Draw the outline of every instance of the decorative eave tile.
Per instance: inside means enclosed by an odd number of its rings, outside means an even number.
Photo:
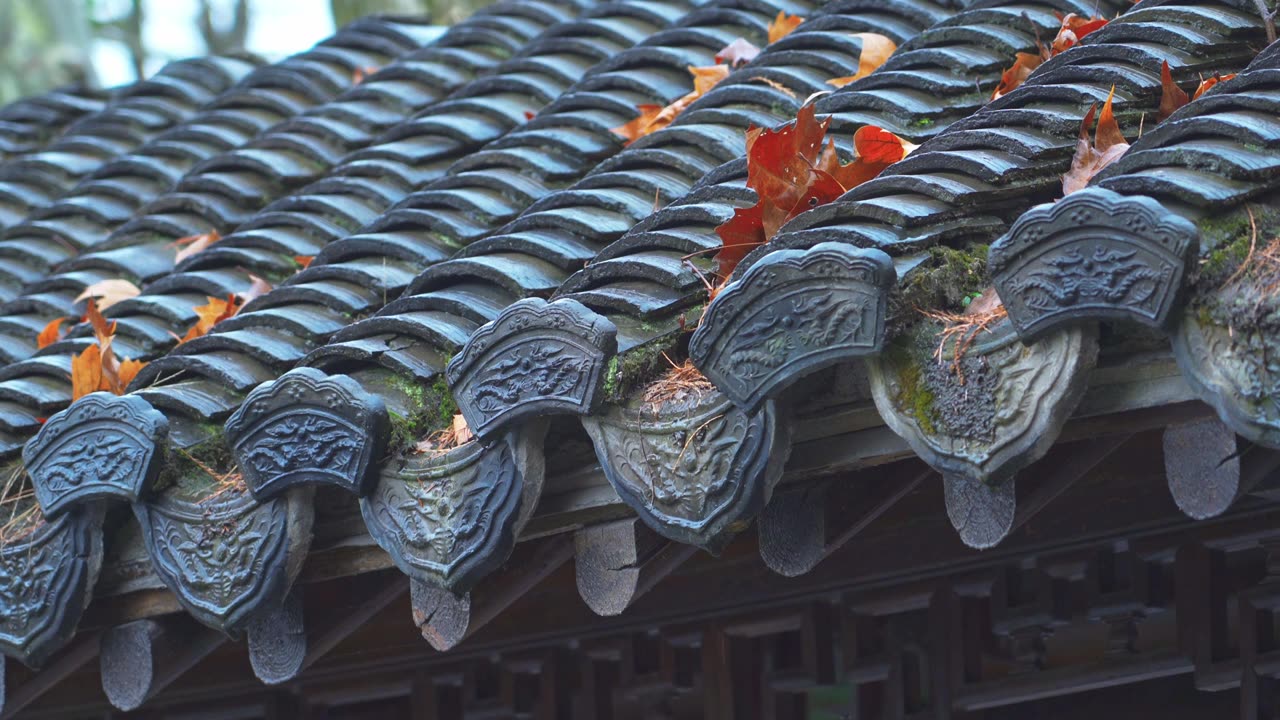
[[[1008,322],[1001,322],[988,333],[978,337],[964,353],[961,370],[968,373],[967,386],[960,384],[948,359],[940,363],[931,357],[934,348],[916,349],[928,357],[923,361],[911,357],[912,351],[889,350],[867,360],[874,401],[887,425],[904,439],[923,460],[943,474],[949,515],[967,544],[986,548],[1001,540],[1013,522],[1013,474],[1038,459],[1053,445],[1061,428],[1082,397],[1098,353],[1096,326],[1065,328],[1030,344],[1021,343]],[[923,374],[935,370],[939,376],[931,381]]]
[[[1007,234],[990,246],[989,267],[996,288],[1019,334],[1030,342],[1056,328],[1084,321],[1128,319],[1156,328],[1166,328],[1181,307],[1187,264],[1199,249],[1199,233],[1195,225],[1146,196],[1126,196],[1101,188],[1086,188],[1054,203],[1042,205],[1023,213]]]
[[[718,553],[731,538],[746,527],[766,504],[789,456],[791,423],[780,417],[776,402],[767,400],[757,412],[747,414],[714,389],[700,396],[669,401],[655,407],[612,407],[600,414],[582,419],[606,476],[621,498],[654,530],[667,538]]]
[[[391,557],[399,569],[412,579],[462,596],[481,578],[500,567],[510,555],[519,532],[540,497],[543,476],[540,444],[541,434],[532,437],[509,435],[487,444],[478,440],[434,454],[413,454],[387,465],[370,494],[361,499],[361,511],[371,536]]]
[[[246,492],[227,492],[197,500],[171,487],[147,502],[135,503],[133,509],[143,532],[144,542],[157,575],[177,596],[184,608],[203,624],[230,634],[237,633],[255,613],[279,607],[299,570],[311,541],[313,512],[311,488],[301,488],[261,504]]]
[[[225,424],[226,436],[252,495],[261,501],[269,500],[300,484],[333,484],[360,496],[370,492],[377,478],[376,460],[382,453],[388,441],[389,417],[383,401],[343,374],[330,376],[314,368],[297,368],[255,389]]]
[[[730,284],[712,301],[690,343],[690,355],[696,365],[736,404],[750,412],[800,378],[843,361],[879,352],[883,344],[887,299],[896,277],[892,259],[880,250],[859,248],[841,243],[826,242],[805,251],[784,249],[770,254],[750,268],[740,279]]]
[[[1202,322],[1195,311],[1187,309],[1171,339],[1176,363],[1198,396],[1215,409],[1221,420],[1247,440],[1269,447],[1280,449],[1280,339],[1258,331],[1232,330],[1212,322]]]
[[[0,652],[35,667],[72,637],[83,611],[91,601],[103,554],[102,527],[104,508],[103,503],[89,503],[50,519],[27,536],[0,547]]]
[[[574,300],[565,299],[549,302],[535,297],[515,302],[491,322],[481,327],[449,364],[446,375],[459,408],[475,435],[486,438],[519,419],[558,413],[589,415],[595,411],[601,399],[607,360],[617,352],[616,329],[613,323]]]
[[[96,392],[82,398],[65,410],[53,415],[23,449],[23,460],[31,477],[38,501],[47,517],[56,517],[69,508],[100,499],[113,498],[135,503],[145,495],[155,478],[160,464],[157,459],[168,444],[168,422],[164,415],[150,406],[143,398],[131,395],[118,396],[105,392]]]

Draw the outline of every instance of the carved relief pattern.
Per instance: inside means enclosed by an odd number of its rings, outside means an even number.
[[[300,483],[324,482],[337,485],[357,494],[366,493],[372,482],[369,460],[385,446],[388,420],[382,400],[365,392],[347,376],[327,376],[314,368],[300,368],[256,389],[226,424],[226,431],[251,492],[260,500],[272,499],[290,486]]]
[[[603,379],[604,359],[616,353],[616,329],[612,323],[573,300],[563,299],[548,303],[540,298],[523,299],[502,312],[496,319],[477,330],[447,368],[447,377],[463,415],[475,433],[484,438],[507,422],[523,416],[551,412],[592,413]]]
[[[1190,221],[1166,211],[1155,201],[1146,197],[1128,197],[1100,188],[1089,188],[1054,204],[1037,207],[1024,214],[1007,234],[991,246],[990,265],[995,284],[1013,322],[1024,336],[1034,337],[1055,326],[1075,320],[1125,317],[1158,327],[1164,327],[1180,296],[1186,262],[1197,244],[1198,231]]]
[[[374,539],[389,552],[403,572],[415,579],[462,593],[485,572],[506,558],[514,542],[512,529],[521,495],[521,479],[506,441],[485,449],[476,441],[435,458],[413,458],[397,471],[385,472],[372,493],[361,501],[362,513]]]
[[[247,495],[238,495],[228,500],[210,499],[202,503],[164,498],[139,513],[152,562],[158,574],[198,619],[212,626],[224,629],[234,625],[261,600],[269,584],[283,577],[286,551],[287,516],[284,498],[258,505]]]
[[[1260,331],[1233,331],[1215,324],[1201,324],[1189,310],[1173,338],[1173,349],[1180,368],[1202,399],[1214,407],[1225,422],[1237,432],[1251,441],[1280,449],[1280,341]]]
[[[605,415],[583,419],[608,477],[621,497],[657,531],[673,539],[715,549],[744,526],[765,503],[790,448],[778,428],[772,403],[751,416],[731,404],[717,392],[699,402],[670,402],[656,411],[615,408]]]
[[[885,306],[888,287],[894,277],[892,263],[885,253],[829,243],[816,246],[809,251],[779,251],[752,267],[739,282],[730,285],[711,306],[691,341],[690,352],[696,364],[736,403],[751,411],[778,386],[838,361],[877,350],[882,343]]]
[[[512,345],[499,361],[478,371],[470,391],[472,405],[488,417],[492,417],[508,407],[535,398],[555,398],[579,401],[586,390],[584,381],[591,369],[592,359],[581,354],[578,348],[566,343],[551,341],[533,341]]]
[[[67,513],[37,529],[29,536],[0,548],[0,650],[29,662],[37,662],[56,649],[72,635],[83,608],[88,604],[101,560],[101,508],[96,508],[77,513]]]
[[[24,459],[41,505],[47,516],[56,516],[69,506],[93,498],[116,496],[133,502],[139,498],[153,472],[152,463],[157,446],[167,441],[168,423],[164,416],[139,397],[97,393],[87,396],[47,421],[40,431],[24,449]]]
[[[985,364],[994,375],[991,381],[991,426],[984,435],[964,432],[948,432],[940,422],[924,428],[912,408],[906,406],[909,393],[903,388],[903,367],[889,353],[868,360],[874,399],[887,424],[904,438],[925,461],[945,473],[988,482],[1003,480],[1042,455],[1051,446],[1061,426],[1082,395],[1097,354],[1096,328],[1072,328],[1056,332],[1028,346],[1018,341],[1007,324],[1003,324],[990,341],[971,347],[965,355]]]

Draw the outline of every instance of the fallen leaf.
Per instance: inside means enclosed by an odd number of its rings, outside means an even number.
[[[1162,94],[1158,114],[1158,121],[1163,121],[1181,107],[1187,104],[1190,100],[1188,94],[1177,85],[1173,80],[1168,62],[1162,62],[1161,75]]]
[[[176,253],[174,260],[175,265],[179,264],[188,258],[204,250],[221,239],[220,233],[215,229],[207,233],[189,236],[174,241],[171,245],[183,248]]]
[[[834,177],[846,191],[851,189],[877,176],[890,165],[902,159],[917,147],[892,133],[875,126],[862,126],[854,135],[855,161],[842,165],[835,151],[834,143],[830,143],[819,160],[819,167]]]
[[[229,295],[226,299],[207,296],[208,303],[193,308],[197,316],[197,321],[179,341],[179,345],[205,335],[219,322],[235,315],[239,308],[236,295]]]
[[[139,295],[141,291],[137,286],[127,280],[119,279],[110,279],[91,284],[82,291],[76,298],[76,302],[91,298],[96,299],[98,308],[104,310],[119,302]]]
[[[995,100],[1007,94],[1021,85],[1035,69],[1052,57],[1072,47],[1091,33],[1108,24],[1109,20],[1099,17],[1086,18],[1073,13],[1064,16],[1059,14],[1060,27],[1058,32],[1048,48],[1037,39],[1037,52],[1033,53],[1018,52],[1014,64],[1003,73],[999,82],[990,99]]]
[[[1201,81],[1191,98],[1191,100],[1197,99],[1203,94],[1221,82],[1226,82],[1236,77],[1235,73],[1225,75],[1212,77]]]
[[[735,209],[734,214],[730,219],[715,229],[721,240],[721,246],[715,257],[717,275],[722,279],[728,279],[739,264],[754,248],[764,244],[767,240],[763,227],[763,203],[759,202],[749,207]]]
[[[352,76],[352,80],[353,84],[359,84],[363,82],[371,75],[381,69],[380,67],[371,65],[369,66],[362,66],[353,71]]]
[[[722,63],[734,68],[751,61],[761,52],[759,48],[740,36],[726,46],[715,55],[715,63]]]
[[[748,82],[759,82],[767,85],[783,93],[792,98],[796,98],[796,92],[778,82],[763,76],[755,76],[750,78]]]
[[[66,318],[60,317],[51,321],[38,333],[37,340],[37,345],[38,349],[43,349],[63,338],[63,334],[60,327]]]
[[[1070,13],[1064,16],[1057,15],[1062,25],[1050,46],[1050,56],[1056,55],[1072,47],[1089,34],[1108,24],[1109,20],[1099,17],[1086,18],[1075,13]]]
[[[857,72],[853,75],[831,79],[826,82],[839,88],[869,75],[885,63],[888,59],[897,49],[896,43],[886,36],[874,33],[857,33],[853,36],[861,39],[862,46],[859,58],[859,67]]]
[[[120,363],[117,372],[118,382],[122,392],[127,389],[141,369],[143,369],[147,363],[142,361],[130,359]]]
[[[1096,109],[1096,105],[1091,106],[1082,123],[1075,153],[1070,167],[1063,177],[1063,194],[1068,195],[1087,186],[1090,180],[1105,167],[1121,157],[1128,150],[1129,145],[1121,133],[1112,110],[1114,86],[1099,116],[1093,142],[1089,142],[1089,127],[1092,123]]]
[[[305,269],[309,267],[315,257],[314,255],[295,255],[293,259],[300,267],[300,269]]]
[[[97,344],[88,345],[79,355],[72,357],[71,375],[73,392],[72,397],[73,401],[99,390],[102,385],[102,367],[100,350]]]
[[[452,421],[452,428],[455,446],[461,445],[472,440],[474,436],[462,414],[454,414]]]
[[[612,132],[626,139],[628,145],[640,138],[667,127],[689,106],[730,74],[730,68],[726,64],[700,67],[692,66],[687,67],[694,80],[694,90],[664,107],[645,104],[636,106],[641,115],[621,126],[612,129]]]
[[[248,274],[251,281],[250,287],[246,290],[236,295],[240,305],[242,307],[251,301],[271,291],[273,287],[270,283],[258,276],[253,274]]]
[[[523,114],[526,122],[532,120],[536,116],[534,112],[527,110]]]
[[[1020,86],[1034,70],[1040,66],[1049,56],[1048,51],[1042,47],[1039,53],[1027,53],[1021,52],[1017,53],[1014,64],[1003,73],[999,82],[992,95],[990,100],[996,100]]]
[[[770,23],[768,27],[768,42],[771,44],[780,40],[790,34],[799,25],[804,21],[803,17],[796,15],[788,15],[783,11],[779,11],[776,17]]]

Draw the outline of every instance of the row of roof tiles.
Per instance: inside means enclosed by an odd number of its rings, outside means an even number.
[[[120,354],[152,360],[124,398],[95,393],[49,419],[25,455],[49,523],[21,545],[0,550],[11,577],[49,567],[49,580],[20,582],[20,598],[59,596],[1,636],[7,653],[36,660],[64,640],[89,597],[101,551],[101,500],[115,496],[132,500],[157,572],[200,621],[229,631],[278,610],[310,542],[310,484],[327,481],[357,492],[370,533],[414,580],[462,593],[504,560],[539,497],[546,415],[580,414],[611,484],[648,524],[669,538],[716,550],[766,503],[790,448],[786,398],[798,379],[835,363],[869,357],[873,395],[888,423],[945,476],[950,511],[968,542],[986,546],[1000,538],[1013,514],[1010,475],[1045,451],[1075,402],[1096,353],[1093,324],[1106,316],[1071,308],[1054,332],[1023,348],[1016,333],[1045,334],[1016,313],[956,365],[969,371],[976,400],[952,403],[963,379],[930,369],[925,382],[941,409],[911,406],[901,355],[882,354],[892,285],[930,273],[935,245],[971,252],[1000,238],[1034,203],[1054,198],[1087,108],[1114,89],[1117,112],[1131,134],[1158,109],[1162,62],[1180,79],[1242,70],[1267,40],[1251,2],[1118,2],[1099,11],[1124,15],[1037,70],[1023,86],[989,105],[984,102],[1010,59],[1058,24],[1053,14],[1095,10],[1066,0],[979,3],[970,9],[933,3],[841,0],[820,8],[793,2],[614,2],[592,7],[547,2],[501,5],[426,48],[461,47],[483,28],[523,26],[527,44],[505,63],[477,64],[494,77],[458,85],[446,102],[399,105],[383,138],[366,129],[286,178],[287,160],[255,163],[232,151],[199,166],[91,253],[48,260],[60,272],[25,284],[8,308],[25,319],[0,326],[16,337],[74,309],[74,297],[88,282],[126,274],[149,283],[142,295],[114,306]],[[801,100],[858,64],[861,31],[887,35],[901,47],[879,71],[818,101],[841,137],[870,122],[923,144],[911,157],[832,204],[803,214],[750,259],[708,309],[688,351],[718,388],[642,408],[629,369],[655,347],[681,349],[690,311],[706,299],[698,255],[714,248],[713,227],[756,199],[745,183],[743,130],[792,118]],[[1131,180],[1118,168],[1101,181],[1129,194],[1162,187],[1184,207],[1192,195],[1230,206],[1271,192],[1276,127],[1250,118],[1250,142],[1224,129],[1214,149],[1230,148],[1225,170],[1175,146],[1200,140],[1204,116],[1226,112],[1212,127],[1235,128],[1238,101],[1274,120],[1274,49],[1253,61],[1252,71],[1202,98],[1134,144],[1129,174],[1151,174],[1151,157],[1184,169],[1180,182]],[[69,359],[89,341],[84,330],[0,371],[10,458],[70,396]],[[762,45],[765,25],[780,10],[809,16],[804,24],[711,90],[669,126],[623,149],[611,129],[631,119],[639,103],[667,103],[690,90],[685,65],[702,65],[739,35]],[[280,283],[209,334],[166,354],[205,297],[244,291],[254,272]],[[449,404],[450,392],[481,439],[439,455],[414,454],[406,444]],[[203,471],[174,449],[210,462],[232,450],[251,489],[210,500],[195,480]],[[237,231],[175,269],[160,250],[175,237],[212,228]],[[1244,393],[1205,381],[1221,408]],[[299,149],[269,134],[248,147]],[[1182,352],[1193,366],[1215,365],[1213,354]],[[1102,190],[1088,190],[1058,206],[1084,206]],[[266,201],[323,174],[316,183],[263,208]],[[295,274],[294,255],[317,255],[309,268]],[[924,327],[893,307],[898,326]],[[346,101],[343,96],[301,117],[320,115]],[[210,522],[235,531],[209,535]],[[934,328],[917,341],[936,344]]]

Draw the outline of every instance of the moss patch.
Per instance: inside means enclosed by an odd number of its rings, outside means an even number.
[[[670,367],[669,357],[672,362],[677,362],[681,359],[674,354],[680,341],[679,334],[674,333],[661,336],[611,359],[606,372],[604,387],[606,401],[617,403],[624,403],[636,389],[644,386]]]
[[[937,434],[935,411],[935,396],[932,390],[926,385],[922,366],[931,359],[918,357],[909,340],[905,338],[900,338],[887,347],[885,354],[888,366],[896,372],[898,377],[898,393],[894,400],[895,405],[902,411],[911,415],[924,433],[932,435]]]
[[[1194,271],[1194,288],[1192,307],[1200,324],[1212,324],[1244,331],[1257,330],[1272,330],[1280,328],[1280,299],[1274,291],[1275,279],[1252,277],[1258,266],[1241,273],[1241,267],[1249,257],[1254,238],[1247,210],[1242,206],[1227,213],[1203,219],[1197,223],[1201,233],[1201,259]],[[1262,262],[1257,255],[1280,235],[1280,208],[1264,205],[1250,205],[1257,228],[1254,263]]]
[[[926,260],[923,267],[909,274],[891,300],[890,316],[901,320],[916,315],[916,308],[961,312],[966,304],[966,298],[971,298],[990,285],[987,268],[988,245],[982,244],[970,248],[958,249],[946,246],[937,246],[929,250],[930,257]]]

